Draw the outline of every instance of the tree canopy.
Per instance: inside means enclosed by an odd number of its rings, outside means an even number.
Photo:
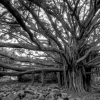
[[[52,67],[61,68],[70,71],[67,73],[73,73],[71,72],[78,73],[80,69],[82,73],[82,75],[86,76],[86,74],[90,74],[94,72],[93,71],[92,68],[99,67],[100,59],[99,53],[100,47],[99,40],[100,42],[100,32],[99,34],[100,28],[100,1],[98,0],[0,0],[0,38],[0,53],[1,57],[0,66],[1,68],[12,69],[18,71],[27,71],[22,68],[24,67],[28,69],[33,68]],[[9,61],[9,63],[7,62],[5,61]],[[88,70],[86,69],[91,68]]]

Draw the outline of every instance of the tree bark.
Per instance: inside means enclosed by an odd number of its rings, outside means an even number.
[[[34,71],[32,74],[32,87],[34,84]]]
[[[58,85],[59,86],[61,87],[61,81],[60,72],[57,72],[57,73]]]
[[[85,90],[89,92],[90,91],[92,90],[90,90],[91,86],[91,74],[86,74],[85,81],[84,79],[85,86]],[[91,68],[86,68],[86,72],[91,72]]]
[[[68,88],[67,83],[67,79],[66,70],[66,66],[64,64],[63,68],[64,72],[64,82],[65,88]]]
[[[85,91],[83,84],[83,79],[81,70],[80,70],[76,73],[75,71],[69,72],[68,71],[69,81],[69,90],[80,93],[84,93]]]
[[[83,79],[81,70],[79,70],[79,73],[76,77],[76,84],[77,90],[79,93],[83,93],[84,91],[83,83]]]
[[[41,72],[41,76],[42,86],[46,85],[45,84],[45,82],[44,78],[45,72],[43,71]]]

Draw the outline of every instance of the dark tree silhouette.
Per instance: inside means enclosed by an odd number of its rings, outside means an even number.
[[[91,85],[90,83],[91,79],[91,74],[94,73],[93,69],[99,67],[100,59],[99,53],[100,29],[100,1],[98,0],[0,0],[0,6],[2,10],[0,14],[0,29],[1,33],[0,36],[1,40],[0,42],[0,46],[4,51],[0,51],[0,55],[13,61],[15,61],[11,64],[5,63],[1,60],[0,63],[0,67],[7,69],[11,69],[19,72],[12,72],[0,71],[0,74],[5,75],[18,75],[28,73],[34,71],[33,68],[49,67],[48,71],[49,70],[51,70],[51,67],[56,68],[61,68],[61,70],[59,69],[57,70],[64,73],[64,83],[66,87],[67,88],[80,92],[84,92],[84,90],[89,90],[89,89]],[[7,48],[12,48],[12,52],[8,53],[6,49]],[[12,39],[16,40],[16,42],[11,42]],[[28,56],[22,56],[20,55],[23,54]],[[17,52],[19,55],[15,56]],[[37,56],[34,52],[38,53]],[[25,68],[23,68],[23,63],[24,65]],[[9,42],[4,42],[7,41]]]

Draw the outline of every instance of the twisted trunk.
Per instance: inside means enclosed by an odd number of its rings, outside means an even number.
[[[82,92],[84,92],[83,81],[82,74],[80,70],[79,69],[78,73],[74,72],[76,71],[68,72],[69,80],[69,89],[73,91],[80,92],[84,93]]]

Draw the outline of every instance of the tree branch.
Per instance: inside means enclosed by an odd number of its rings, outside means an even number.
[[[30,9],[22,0],[21,2],[25,7],[32,15],[34,17],[38,24],[43,30],[45,35],[50,38],[57,44],[60,49],[63,49],[60,47],[62,47],[58,40],[56,38],[44,25],[40,20],[33,10],[34,9]]]
[[[96,50],[98,49],[99,51],[99,47],[91,47],[93,48],[89,49],[85,55],[77,60],[76,63],[78,63],[82,61],[88,56],[91,51]]]
[[[19,44],[15,43],[17,44],[11,43],[0,43],[0,47],[4,47],[17,48],[22,48],[30,50],[37,51],[50,52],[56,52],[62,54],[63,54],[65,53],[61,50],[55,49],[57,48],[47,47],[42,47],[41,49],[36,46],[30,45],[26,44],[28,45],[24,44],[20,43],[22,44]]]
[[[18,61],[21,62],[26,62],[33,63],[38,65],[49,66],[55,66],[56,65],[57,67],[57,63],[56,63],[51,60],[52,61],[44,60],[36,59],[32,59],[20,57],[16,58],[8,55],[0,52],[0,55],[8,58],[12,60]]]
[[[63,70],[62,69],[52,68],[46,68],[48,69],[44,68],[46,69],[43,68],[41,69],[37,69],[29,70],[22,72],[8,72],[0,71],[0,75],[6,75],[11,76],[15,76],[27,74],[30,74],[34,72],[35,73],[42,73],[43,71],[46,72],[62,72]]]
[[[21,16],[17,10],[12,6],[9,0],[0,0],[0,3],[5,6],[10,13],[14,16],[20,25],[21,27],[22,25],[22,27],[29,35],[31,40],[40,48],[40,44],[38,44],[38,42],[34,39],[33,34],[34,33],[30,33],[32,32],[28,29],[23,20],[21,17]]]

